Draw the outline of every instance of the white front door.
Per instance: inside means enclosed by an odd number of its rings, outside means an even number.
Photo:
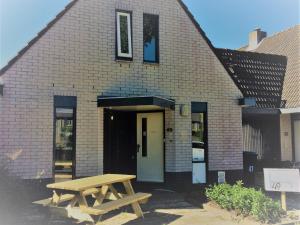
[[[164,146],[163,117],[163,113],[158,113],[143,113],[137,114],[137,143],[138,147],[137,158],[137,180],[147,182],[164,182],[164,171],[163,152]]]
[[[295,155],[295,160],[296,162],[300,162],[300,120],[295,120],[294,123],[294,139]]]

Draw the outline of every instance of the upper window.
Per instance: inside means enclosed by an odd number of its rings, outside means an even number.
[[[144,40],[143,39],[144,49],[144,61],[147,62],[158,63],[159,61],[159,17],[158,15],[144,14],[143,21],[143,28],[144,28],[143,32],[143,36]]]
[[[117,35],[117,40],[116,45],[117,43],[116,50],[116,55],[118,59],[124,59],[131,60],[132,58],[132,25],[131,23],[132,19],[131,12],[119,11],[117,11],[116,14]]]

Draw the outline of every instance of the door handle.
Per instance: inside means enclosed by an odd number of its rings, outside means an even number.
[[[138,143],[137,148],[137,152],[141,151],[140,150],[140,145]]]

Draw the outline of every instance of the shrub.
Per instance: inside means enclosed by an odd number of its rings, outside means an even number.
[[[284,213],[281,208],[279,203],[274,201],[270,198],[265,195],[261,190],[257,190],[253,188],[244,188],[241,181],[232,186],[228,184],[224,184],[216,185],[210,187],[206,189],[206,195],[208,199],[217,203],[221,208],[229,210],[235,210],[239,214],[246,216],[252,216],[258,220],[262,222],[269,222],[273,223],[278,222]]]
[[[269,222],[274,223],[278,222],[283,215],[284,213],[280,206],[280,202],[274,201],[270,198],[266,197],[262,192],[260,196],[259,194],[254,200],[252,206],[251,213],[257,220],[265,222]]]
[[[228,184],[219,184],[221,185],[216,185],[212,188],[210,188],[206,189],[206,196],[211,200],[215,202],[223,208],[229,210],[233,209],[233,203],[231,199],[230,199],[232,195],[232,189],[230,185]]]

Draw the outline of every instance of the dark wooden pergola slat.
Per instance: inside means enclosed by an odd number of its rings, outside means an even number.
[[[282,92],[287,63],[287,58],[283,56],[267,54],[248,52],[226,49],[217,49],[215,50],[223,65],[227,68],[232,79],[239,88],[245,97],[256,97],[256,107],[261,108],[280,108],[282,101]]]

